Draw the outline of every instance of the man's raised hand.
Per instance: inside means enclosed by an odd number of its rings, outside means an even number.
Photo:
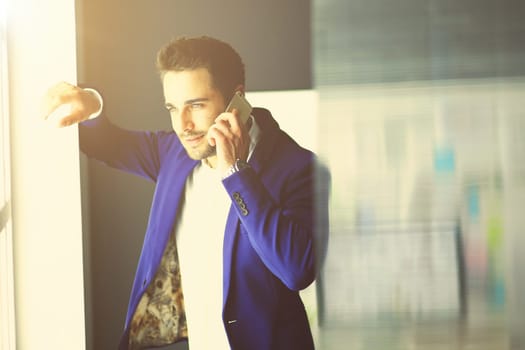
[[[82,122],[101,109],[101,101],[97,95],[91,91],[83,89],[77,86],[64,82],[60,82],[49,89],[44,96],[42,103],[42,111],[44,120],[50,118],[59,107],[69,105],[69,111],[56,116],[58,126],[63,127]]]

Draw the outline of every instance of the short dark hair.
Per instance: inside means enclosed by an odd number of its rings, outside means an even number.
[[[217,39],[205,36],[190,38],[182,37],[174,39],[169,42],[158,51],[156,66],[162,78],[167,71],[177,71],[192,70],[202,68],[206,68],[210,74],[213,86],[221,93],[225,101],[229,100],[233,95],[235,88],[242,83],[243,87],[245,83],[245,73],[244,64],[239,54],[233,49],[231,45]]]

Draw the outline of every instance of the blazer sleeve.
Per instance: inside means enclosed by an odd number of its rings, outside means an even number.
[[[283,282],[290,290],[302,290],[312,283],[316,276],[325,254],[328,236],[328,198],[329,178],[326,171],[319,172],[315,163],[309,162],[304,164],[300,167],[287,172],[285,179],[281,181],[278,198],[270,192],[252,168],[246,168],[224,179],[223,183],[232,200],[238,216],[247,233],[250,243],[267,268]],[[322,174],[323,183],[319,187],[319,178],[316,174]],[[277,179],[269,179],[267,183],[278,183]]]
[[[88,157],[96,159],[106,164],[111,167],[141,176],[152,181],[156,181],[160,170],[161,159],[166,150],[165,140],[169,134],[168,132],[157,132],[131,131],[120,128],[113,124],[104,115],[97,118],[83,122],[79,125],[79,134],[80,148]]]

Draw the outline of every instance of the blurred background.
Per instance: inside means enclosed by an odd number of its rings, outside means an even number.
[[[525,31],[523,2],[513,1],[320,1],[313,1],[313,29],[314,85],[319,94],[318,131],[319,153],[329,162],[333,177],[329,256],[321,281],[319,346],[324,349],[523,349],[525,326],[523,256],[525,246],[521,229],[525,223],[520,205],[525,198],[525,143],[520,135],[525,128],[525,114],[521,106],[525,91],[524,67],[525,42],[520,39]]]

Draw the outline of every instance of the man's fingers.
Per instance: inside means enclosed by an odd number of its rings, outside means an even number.
[[[208,143],[212,146],[217,146],[218,141],[220,142],[224,142],[225,137],[223,133],[215,126],[217,125],[212,125],[209,129],[207,135]]]
[[[81,113],[77,111],[63,117],[58,121],[58,126],[60,127],[64,127],[81,122],[82,120],[82,113]]]
[[[66,103],[65,98],[61,95],[56,95],[50,96],[46,95],[43,100],[41,109],[42,111],[43,119],[45,120],[49,118],[49,117],[57,108]]]
[[[41,107],[43,119],[47,119],[57,108],[64,104],[66,104],[72,100],[72,94],[74,90],[73,86],[65,82],[61,82],[50,88],[46,93],[43,98]]]
[[[225,112],[220,114],[215,120],[216,124],[219,121],[227,121],[229,124],[230,129],[234,132],[239,132],[237,131],[241,128],[240,127],[238,116],[238,111],[235,107],[231,112]]]
[[[224,120],[216,120],[215,124],[211,127],[217,129],[225,138],[231,139],[235,136],[228,121]]]

